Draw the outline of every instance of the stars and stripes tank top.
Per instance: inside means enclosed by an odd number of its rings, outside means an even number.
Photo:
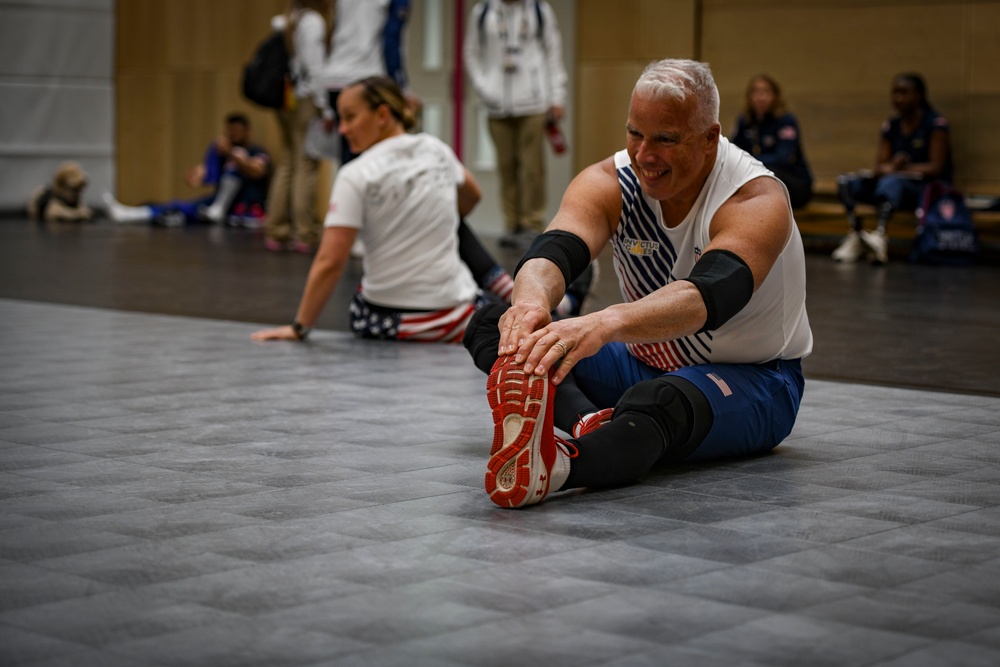
[[[686,278],[710,241],[709,227],[715,213],[742,185],[759,176],[774,176],[762,164],[721,137],[716,163],[691,212],[678,226],[669,229],[664,225],[659,203],[643,194],[626,150],[615,154],[615,165],[621,192],[621,218],[612,239],[614,266],[624,302],[635,302],[671,281]],[[666,371],[703,363],[764,363],[777,359],[802,358],[812,351],[812,336],[805,307],[805,270],[802,240],[794,224],[789,240],[766,279],[743,310],[719,328],[664,342],[627,345],[630,353],[647,364]]]

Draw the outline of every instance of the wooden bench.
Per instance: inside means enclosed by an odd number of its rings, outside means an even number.
[[[819,188],[808,205],[795,211],[795,217],[806,249],[821,252],[832,252],[847,232],[847,220],[843,206],[837,199],[835,191]],[[1000,211],[982,210],[970,206],[981,243],[980,261],[1000,264]],[[917,223],[915,214],[908,212],[899,212],[892,217],[886,231],[889,241],[889,251],[892,258],[905,259],[909,253]],[[873,206],[859,204],[855,210],[865,221],[866,228],[871,229],[877,214]],[[969,198],[974,207],[980,199]]]

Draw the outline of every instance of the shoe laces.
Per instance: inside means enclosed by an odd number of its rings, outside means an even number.
[[[614,408],[606,408],[594,413],[587,415],[579,420],[573,427],[573,437],[578,438],[594,431],[611,421]]]
[[[565,455],[570,459],[574,459],[578,457],[579,451],[575,444],[563,438],[558,435],[554,435],[555,442],[558,448],[562,450]]]

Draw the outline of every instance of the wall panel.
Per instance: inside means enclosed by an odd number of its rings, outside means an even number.
[[[994,132],[1000,101],[1000,1],[873,0],[575,0],[575,22],[575,34],[565,38],[575,43],[575,92],[571,104],[573,173],[620,148],[629,92],[636,76],[648,61],[662,57],[699,57],[711,63],[721,88],[723,128],[730,130],[748,78],[758,71],[769,71],[781,81],[791,107],[801,118],[807,152],[822,183],[829,186],[840,172],[871,165],[880,122],[890,113],[889,86],[892,75],[903,70],[919,70],[927,78],[932,100],[952,121],[958,175],[965,183],[1000,193],[1000,140]],[[169,2],[117,1],[117,158],[119,194],[127,201],[190,195],[182,172],[219,130],[222,116],[234,108],[249,112],[258,141],[271,149],[278,144],[272,115],[243,101],[238,90],[240,68],[264,34],[271,16],[283,10],[287,0],[173,0]],[[418,69],[420,61],[411,59],[410,70]],[[420,22],[410,25],[411,40]],[[152,165],[151,152],[161,159]]]
[[[872,166],[881,121],[892,113],[889,95],[892,76],[903,71],[919,71],[927,81],[931,100],[951,121],[957,173],[963,185],[1000,193],[1000,161],[993,159],[1000,148],[994,130],[1000,87],[1000,1],[895,0],[702,0],[698,3],[580,0],[578,21],[580,41],[577,143],[581,144],[578,169],[605,156],[608,149],[621,147],[620,135],[606,139],[610,117],[622,103],[615,97],[627,93],[645,57],[697,57],[711,64],[719,86],[722,104],[720,119],[726,133],[732,126],[750,76],[768,71],[782,83],[790,108],[799,115],[807,152],[821,185],[830,188],[840,172]],[[689,31],[683,39],[676,33]]]
[[[223,131],[223,116],[232,111],[242,111],[250,117],[254,140],[274,152],[279,145],[273,113],[247,103],[238,89],[243,65],[269,30],[271,17],[287,8],[286,0],[172,0],[168,2],[149,2],[142,0],[119,0],[116,7],[119,24],[117,74],[120,83],[117,99],[119,121],[117,126],[119,175],[116,195],[126,203],[193,197],[202,191],[189,188],[184,181],[185,170],[200,161],[208,142]]]
[[[615,3],[602,0],[578,0],[578,31],[577,90],[574,103],[578,114],[573,136],[578,149],[574,157],[575,171],[604,158],[623,146],[624,128],[630,91],[636,78],[650,61],[668,57],[689,58],[695,55],[696,33],[695,0],[623,0]]]
[[[89,203],[96,203],[101,190],[111,187],[114,169],[114,118],[113,9],[111,0],[0,0],[0,211],[23,210],[32,191],[39,185],[49,182],[57,166],[65,160],[77,160],[88,173],[91,185],[84,195]]]

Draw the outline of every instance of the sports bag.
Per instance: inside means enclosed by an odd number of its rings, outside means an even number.
[[[973,222],[971,213],[961,192],[945,183],[936,181],[927,185],[924,189],[921,206],[917,211],[918,226],[910,256],[911,261],[920,263],[961,265],[974,263],[980,249],[978,234]]]
[[[244,66],[242,84],[243,95],[250,101],[267,108],[281,109],[285,107],[286,86],[290,80],[289,55],[283,31],[275,31],[260,43],[249,62]]]

